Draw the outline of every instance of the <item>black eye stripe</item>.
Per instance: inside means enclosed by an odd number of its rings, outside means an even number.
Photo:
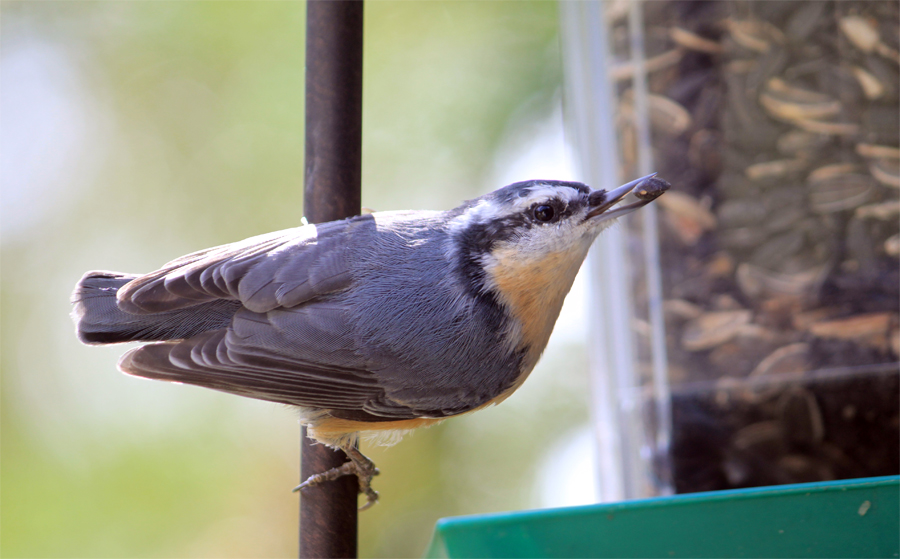
[[[555,223],[571,216],[575,210],[575,205],[571,204],[566,201],[558,199],[550,199],[548,200],[534,203],[524,212],[525,218],[539,225],[550,223]]]

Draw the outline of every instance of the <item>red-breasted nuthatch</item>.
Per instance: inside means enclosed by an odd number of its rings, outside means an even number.
[[[129,351],[117,363],[121,372],[142,377],[198,385],[243,396],[298,406],[311,438],[345,451],[352,460],[340,468],[310,477],[301,487],[348,474],[356,474],[370,506],[378,497],[370,487],[375,465],[354,447],[360,434],[395,441],[401,433],[503,401],[524,382],[543,352],[565,298],[594,239],[613,219],[649,203],[670,187],[652,174],[608,192],[576,182],[537,180],[515,183],[446,211],[381,212],[267,234],[183,256],[146,275],[101,271],[87,272],[72,295],[77,334],[85,344],[109,344],[133,341],[153,342]],[[634,189],[639,201],[613,210],[613,206]]]

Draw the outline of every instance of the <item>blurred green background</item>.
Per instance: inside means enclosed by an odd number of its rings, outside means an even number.
[[[290,492],[299,477],[299,425],[292,409],[206,390],[125,377],[114,368],[123,347],[88,348],[77,343],[69,317],[69,292],[84,271],[97,269],[144,273],[184,253],[299,224],[302,212],[305,3],[299,2],[180,2],[5,2],[0,5],[0,129],[2,164],[2,428],[0,439],[0,555],[8,557],[295,557],[299,498]],[[533,178],[570,179],[562,136],[557,8],[554,2],[371,2],[366,4],[365,45],[363,205],[375,209],[445,209],[512,181]],[[419,432],[390,448],[363,447],[383,471],[374,483],[383,500],[360,520],[361,557],[420,557],[438,517],[592,501],[590,483],[577,478],[586,459],[587,377],[582,337],[583,309],[566,309],[543,361],[523,388],[502,405]]]

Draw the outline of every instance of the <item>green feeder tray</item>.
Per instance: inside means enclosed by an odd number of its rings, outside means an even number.
[[[551,558],[660,557],[900,557],[900,476],[882,477],[701,493],[589,506],[439,519],[426,558],[510,558],[533,557]]]

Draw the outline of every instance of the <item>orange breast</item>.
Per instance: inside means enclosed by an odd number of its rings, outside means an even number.
[[[501,248],[493,252],[494,261],[485,269],[501,303],[505,305],[515,321],[519,348],[528,348],[522,364],[522,373],[513,386],[490,403],[499,403],[521,386],[535,365],[546,346],[560,312],[565,297],[569,292],[589,246],[576,245],[565,251],[549,252],[537,258],[523,258],[515,248]]]
[[[563,302],[584,259],[585,252],[578,245],[569,250],[548,253],[538,258],[522,258],[514,248],[500,248],[493,253],[494,260],[486,269],[489,280],[502,303],[508,308],[513,318],[518,322],[521,336],[520,347],[528,346],[534,348],[540,353],[545,347],[559,314]]]

